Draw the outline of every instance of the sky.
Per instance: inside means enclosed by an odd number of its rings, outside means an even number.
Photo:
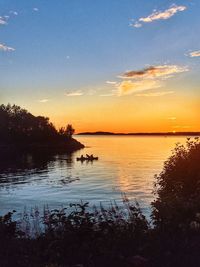
[[[77,132],[102,130],[116,132],[161,132],[200,131],[200,1],[196,0],[97,0],[0,0],[0,102],[5,104],[9,103],[19,105],[35,115],[47,116],[58,128],[69,123],[73,125]]]

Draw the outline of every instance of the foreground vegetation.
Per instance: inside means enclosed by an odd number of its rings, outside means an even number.
[[[16,105],[5,105],[1,104],[0,107],[0,146],[2,151],[4,150],[10,152],[22,150],[42,150],[46,149],[58,151],[71,151],[79,149],[84,147],[81,143],[72,138],[74,131],[73,127],[69,124],[64,128],[57,130],[47,117],[39,116],[35,116],[26,110]]]
[[[156,178],[155,191],[157,198],[152,204],[152,222],[149,223],[141,211],[137,203],[133,204],[128,201],[124,195],[122,208],[113,203],[108,210],[103,207],[90,209],[87,203],[72,204],[66,209],[49,211],[45,210],[41,217],[36,209],[30,223],[30,217],[25,219],[26,223],[24,227],[19,227],[16,221],[12,221],[12,212],[0,218],[0,241],[3,245],[0,249],[0,266],[6,267],[11,266],[20,267],[27,266],[34,267],[38,266],[55,267],[105,267],[109,266],[124,267],[160,266],[165,267],[173,266],[190,267],[200,266],[200,258],[199,254],[200,246],[200,141],[196,139],[192,141],[188,140],[186,146],[177,145],[171,157],[165,162],[163,170]],[[31,223],[35,226],[34,238],[32,238],[30,228]]]

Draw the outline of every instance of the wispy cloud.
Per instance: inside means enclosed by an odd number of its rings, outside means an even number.
[[[15,49],[11,47],[7,46],[3,44],[0,44],[0,51],[8,52],[15,51]]]
[[[153,13],[146,17],[142,17],[138,20],[142,22],[148,23],[152,22],[156,20],[165,20],[170,18],[176,14],[178,12],[180,12],[186,10],[186,6],[182,6],[172,5],[171,7],[163,11],[156,11],[156,9]]]
[[[14,15],[17,16],[18,14],[18,12],[16,11],[12,11],[12,9],[9,13]]]
[[[9,11],[9,16],[8,14],[3,16],[0,16],[0,25],[4,25],[8,24],[8,21],[12,15],[17,16],[18,14],[18,12],[16,11],[11,11],[13,10]]]
[[[131,23],[130,26],[132,26],[136,28],[141,28],[142,27],[142,23],[141,23],[137,21],[135,23]]]
[[[50,99],[41,99],[37,101],[41,103],[46,103],[50,101]]]
[[[118,95],[120,96],[125,95],[129,95],[136,92],[141,91],[158,88],[161,87],[162,83],[161,85],[160,81],[152,80],[145,80],[135,81],[129,80],[125,80],[121,82],[117,85],[118,91]]]
[[[139,18],[136,22],[130,25],[137,28],[142,27],[143,23],[150,23],[154,21],[161,20],[166,20],[170,18],[176,14],[176,13],[181,12],[187,9],[187,7],[182,5],[178,5],[172,4],[168,9],[161,11],[161,10],[159,11],[155,10],[149,15],[148,16]]]
[[[39,10],[36,6],[35,8],[34,6],[33,11],[38,12]]]
[[[6,19],[8,19],[8,18],[0,16],[0,25],[6,25],[7,23]]]
[[[167,95],[172,94],[174,94],[174,91],[162,91],[160,92],[156,92],[146,93],[136,94],[136,96],[145,97],[158,97]]]
[[[106,81],[107,84],[115,85],[117,82],[115,81]]]
[[[168,65],[159,65],[157,66],[150,66],[145,68],[141,70],[138,70],[128,71],[121,75],[120,77],[124,79],[128,78],[129,79],[136,79],[140,78],[144,79],[152,79],[160,77],[164,77],[166,78],[170,77],[175,74],[183,72],[188,71],[188,67],[186,66]]]
[[[152,66],[146,67],[140,70],[135,70],[127,71],[117,77],[121,79],[121,81],[117,82],[113,82],[107,81],[107,83],[115,87],[116,93],[115,91],[115,95],[121,96],[124,95],[128,95],[136,93],[138,93],[137,96],[160,96],[175,93],[172,91],[168,91],[153,93],[149,93],[139,94],[138,92],[157,88],[161,87],[165,85],[164,81],[180,73],[185,72],[189,70],[187,66],[169,65],[164,64],[166,65],[162,65]],[[108,94],[109,96],[113,94],[109,92]]]
[[[102,97],[106,97],[117,96],[118,94],[117,88],[114,89],[107,93],[101,94],[98,96]]]
[[[82,96],[83,94],[84,93],[80,90],[76,90],[78,91],[74,91],[66,92],[65,95],[66,96],[70,97],[75,96]]]
[[[200,50],[195,51],[191,52],[189,54],[190,57],[200,57]]]

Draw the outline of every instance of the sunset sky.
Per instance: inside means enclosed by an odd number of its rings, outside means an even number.
[[[0,0],[0,102],[5,104],[10,103],[19,105],[27,109],[35,115],[46,115],[58,127],[63,126],[68,123],[72,123],[77,132],[86,131],[140,132],[189,131],[200,131],[200,0],[192,0],[97,0]]]

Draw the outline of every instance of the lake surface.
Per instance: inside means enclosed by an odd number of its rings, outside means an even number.
[[[149,213],[150,204],[154,197],[152,193],[155,174],[159,174],[163,167],[163,163],[168,157],[177,142],[181,143],[185,143],[187,137],[148,137],[126,136],[75,136],[78,140],[88,147],[72,154],[53,155],[25,155],[21,158],[15,159],[10,158],[9,161],[4,161],[0,163],[0,196],[1,214],[14,209],[19,212],[23,211],[24,207],[30,208],[36,206],[40,208],[47,204],[51,208],[60,207],[68,203],[74,203],[83,200],[97,205],[101,202],[105,205],[109,205],[111,200],[121,201],[121,196],[123,192],[131,199],[136,199],[140,204],[145,213]],[[98,161],[83,163],[76,161],[76,157],[86,153],[96,155],[100,158]]]

